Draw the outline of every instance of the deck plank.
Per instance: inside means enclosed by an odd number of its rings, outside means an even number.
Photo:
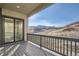
[[[1,46],[0,49],[1,47],[0,54],[0,55],[5,56],[54,56],[54,55],[48,52],[41,49],[30,43],[24,42],[17,42],[19,43],[14,42],[16,43],[11,43],[7,44],[2,48]]]

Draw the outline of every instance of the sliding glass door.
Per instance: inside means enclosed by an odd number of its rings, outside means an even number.
[[[18,41],[23,40],[23,31],[24,33],[23,28],[24,28],[23,25],[23,20],[14,18],[9,17],[11,18],[7,17],[3,17],[5,21],[4,23],[5,25],[5,41],[4,39],[5,43],[6,43]]]
[[[4,18],[5,20],[5,40],[6,44],[8,42],[13,42],[14,40],[14,20],[10,18]]]
[[[23,39],[23,21],[21,20],[15,19],[15,41],[18,41]]]

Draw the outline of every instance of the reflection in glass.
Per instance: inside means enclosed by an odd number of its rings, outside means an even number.
[[[9,18],[5,18],[5,42],[13,42],[14,40],[14,34],[13,36],[14,32],[14,28],[13,30],[14,26],[14,20]]]
[[[18,41],[23,39],[23,21],[21,20],[15,20],[15,41]]]

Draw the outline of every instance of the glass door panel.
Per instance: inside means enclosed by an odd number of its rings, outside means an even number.
[[[23,22],[24,21],[20,20],[15,19],[15,41],[23,40]]]
[[[13,42],[14,40],[14,19],[8,18],[4,18],[5,20],[5,43],[9,42]]]

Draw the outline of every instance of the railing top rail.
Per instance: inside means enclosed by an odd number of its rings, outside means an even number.
[[[27,35],[32,35],[39,36],[52,38],[59,39],[72,41],[76,41],[79,42],[79,39],[73,38],[62,37],[54,36],[45,35],[32,33],[27,33]]]

